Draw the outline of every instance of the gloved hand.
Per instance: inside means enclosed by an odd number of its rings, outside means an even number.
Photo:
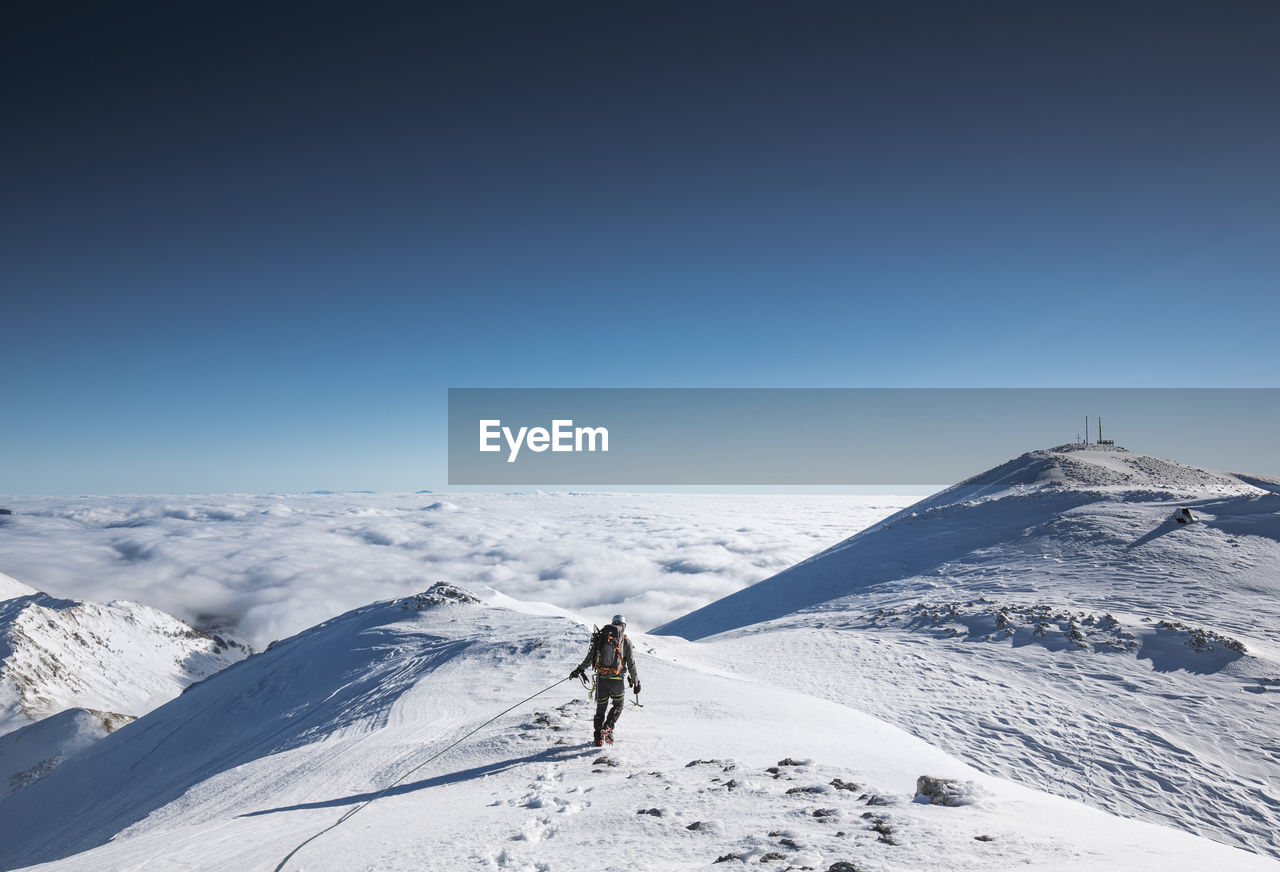
[[[635,694],[638,695],[641,690],[641,686],[639,681],[634,681],[632,686]]]
[[[582,669],[579,667],[572,670],[569,677],[572,679],[579,678],[584,674]]]

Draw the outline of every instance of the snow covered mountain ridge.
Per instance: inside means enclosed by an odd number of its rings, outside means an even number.
[[[581,658],[590,630],[556,608],[491,594],[486,604],[451,586],[439,585],[419,596],[370,604],[300,633],[201,682],[173,701],[108,736],[0,805],[0,869],[39,864],[43,872],[97,868],[274,869],[296,849],[286,870],[560,870],[611,867],[622,858],[633,872],[754,865],[912,872],[945,861],[950,869],[985,870],[1012,866],[1162,872],[1183,861],[1211,868],[1273,870],[1274,862],[1182,833],[1114,817],[991,777],[851,707],[725,673],[719,652],[679,640],[633,635],[645,689],[644,708],[628,707],[613,748],[590,747],[590,706],[565,674]],[[949,780],[949,806],[915,799],[923,775]],[[541,697],[502,716],[523,697]]]
[[[198,631],[168,614],[138,603],[122,602],[99,604],[53,598],[0,573],[0,713],[0,795],[24,787],[106,734],[177,696],[191,683],[204,679],[250,653],[239,641]]]
[[[250,653],[241,642],[196,630],[175,618],[149,606],[128,602],[100,604],[53,598],[4,576],[2,593],[17,593],[0,602],[0,734],[68,708],[81,707],[137,717],[174,697],[188,685],[210,675]]]

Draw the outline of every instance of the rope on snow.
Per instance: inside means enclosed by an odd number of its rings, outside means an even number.
[[[290,851],[275,868],[274,872],[281,872],[289,861],[304,847],[311,842],[336,828],[405,780],[415,772],[432,762],[482,729],[513,710],[569,680],[565,678],[511,706],[478,726],[454,742],[421,763],[408,770],[392,783],[379,791],[374,796],[345,813],[337,821],[306,839]]]

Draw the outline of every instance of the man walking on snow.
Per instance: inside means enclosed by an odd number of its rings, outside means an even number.
[[[571,678],[582,677],[591,666],[596,670],[596,697],[597,707],[594,720],[594,742],[596,746],[613,743],[613,730],[624,706],[625,692],[622,673],[627,672],[627,680],[638,696],[640,685],[634,662],[631,643],[625,634],[625,618],[621,615],[615,615],[611,623],[593,633],[590,650],[581,664],[570,673]],[[612,705],[606,718],[606,710],[611,700]]]

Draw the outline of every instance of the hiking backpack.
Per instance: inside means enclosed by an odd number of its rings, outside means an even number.
[[[616,624],[608,624],[599,631],[595,667],[599,674],[607,676],[617,676],[622,674],[624,667],[624,653],[625,635]]]

